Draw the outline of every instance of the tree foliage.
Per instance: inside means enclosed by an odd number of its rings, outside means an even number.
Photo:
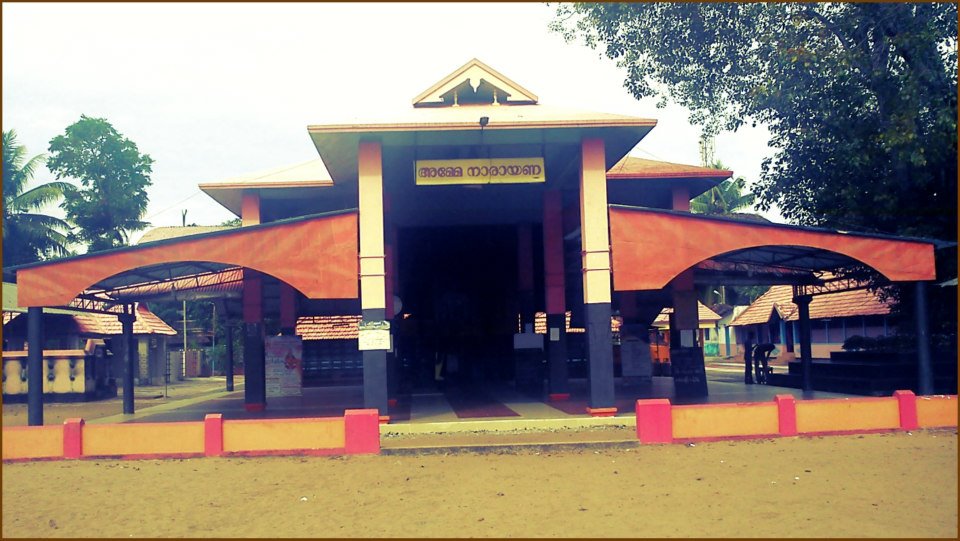
[[[718,215],[731,214],[743,209],[753,207],[756,197],[753,193],[744,193],[746,183],[744,177],[736,177],[724,181],[696,197],[690,201],[690,209],[692,213]],[[719,161],[711,167],[717,169],[726,169]]]
[[[3,207],[3,266],[11,266],[34,262],[52,256],[63,256],[68,254],[66,233],[70,226],[61,219],[40,213],[43,207],[61,199],[68,184],[60,182],[51,182],[28,188],[39,166],[43,164],[45,158],[42,154],[27,158],[27,149],[18,143],[16,132],[12,129],[2,133]]]
[[[754,187],[761,211],[777,205],[786,218],[796,223],[956,240],[957,223],[957,5],[952,3],[651,3],[629,4],[580,3],[559,5],[552,27],[570,39],[580,36],[627,70],[625,86],[636,97],[660,96],[661,106],[669,98],[690,109],[692,121],[711,133],[760,121],[769,128],[775,155],[762,163],[762,175]]]
[[[88,244],[90,252],[127,245],[130,233],[145,228],[148,224],[141,220],[147,208],[148,200],[146,189],[151,183],[150,177],[153,161],[148,155],[139,153],[138,146],[118,132],[106,119],[82,116],[79,121],[67,127],[64,134],[54,138],[50,141],[48,166],[58,179],[69,178],[79,180],[81,187],[71,186],[62,205],[69,220],[77,227],[71,236],[71,240]]]

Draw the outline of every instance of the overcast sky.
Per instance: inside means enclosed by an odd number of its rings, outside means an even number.
[[[676,105],[657,110],[653,100],[636,101],[622,86],[624,71],[581,43],[568,43],[547,29],[554,8],[538,4],[3,4],[3,130],[15,129],[30,155],[46,152],[50,140],[83,114],[105,118],[155,160],[147,220],[155,226],[180,225],[182,209],[188,209],[187,223],[217,224],[234,216],[196,188],[198,184],[317,158],[305,126],[335,121],[352,112],[365,114],[408,108],[413,97],[472,58],[478,58],[538,95],[541,103],[658,119],[658,126],[631,152],[636,156],[699,165],[698,128],[689,124],[686,111]],[[763,127],[722,134],[716,140],[716,157],[750,182],[758,177],[761,160],[771,153]],[[42,168],[36,181],[52,180],[49,172]]]

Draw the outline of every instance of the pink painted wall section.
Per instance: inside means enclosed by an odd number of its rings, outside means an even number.
[[[546,314],[565,314],[565,282],[563,252],[563,224],[562,193],[558,190],[546,190],[544,196],[543,235],[546,308]]]
[[[779,434],[782,436],[794,436],[798,434],[797,427],[797,422],[796,401],[793,395],[784,394],[774,396],[778,411]]]
[[[347,410],[344,415],[345,429],[345,453],[350,454],[379,454],[380,448],[379,413],[377,409],[364,409],[360,410]]]
[[[207,414],[204,420],[204,455],[210,457],[222,456],[224,451],[223,438],[223,414]]]
[[[63,458],[70,459],[78,459],[82,456],[83,446],[83,442],[82,433],[85,422],[82,418],[70,418],[65,420],[63,428]]]
[[[901,428],[905,430],[912,430],[919,427],[917,413],[917,400],[916,395],[911,391],[905,390],[894,391],[894,396],[898,401],[900,424]]]
[[[636,402],[636,411],[637,421],[636,426],[637,436],[641,443],[673,443],[673,437],[671,404],[668,399],[641,399]]]

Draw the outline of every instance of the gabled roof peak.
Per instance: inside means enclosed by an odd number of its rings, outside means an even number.
[[[474,58],[433,85],[412,100],[415,107],[458,106],[462,104],[484,103],[497,105],[504,104],[536,104],[538,100],[537,96],[476,58]]]

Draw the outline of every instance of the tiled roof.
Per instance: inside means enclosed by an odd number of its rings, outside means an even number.
[[[77,326],[79,333],[84,334],[109,336],[122,334],[122,326],[116,315],[87,312],[76,312],[71,315]],[[163,335],[177,335],[176,331],[148,309],[145,305],[137,304],[136,317],[133,328],[133,334],[138,335],[158,334]],[[4,311],[3,324],[8,323],[21,314]]]
[[[312,340],[357,339],[359,335],[359,326],[362,316],[342,315],[340,316],[317,316],[301,317],[297,319],[295,333],[305,340]]]
[[[722,317],[705,305],[698,301],[698,317],[700,323],[709,323],[719,321]],[[673,313],[673,307],[665,307],[656,318],[653,323],[654,326],[665,326],[669,325],[669,314]]]
[[[311,316],[298,318],[295,330],[296,334],[307,340],[357,339],[359,325],[362,316],[340,315],[342,316]],[[546,334],[546,316],[544,312],[537,312],[535,316],[534,327],[535,332],[539,334]],[[566,333],[584,333],[586,329],[570,327],[571,312],[566,313]],[[618,332],[622,322],[617,318],[611,318],[611,328],[612,332]]]
[[[889,314],[890,308],[889,303],[884,303],[873,293],[865,289],[860,290],[844,291],[814,296],[810,305],[810,319],[817,319]],[[793,293],[792,286],[787,285],[772,286],[771,288],[731,322],[731,326],[738,326],[765,323],[769,321],[775,309],[780,318],[786,321],[794,321],[799,319],[797,307],[792,301]]]
[[[139,240],[137,244],[182,237],[186,236],[202,234],[231,229],[236,228],[233,226],[187,226],[183,227],[175,226],[165,226],[151,229],[145,232]]]
[[[722,170],[703,167],[652,160],[631,156],[626,156],[608,170],[607,175],[608,179],[623,178],[668,178],[673,177],[684,178],[697,177],[702,178],[725,179],[731,177],[734,172],[727,170]]]

